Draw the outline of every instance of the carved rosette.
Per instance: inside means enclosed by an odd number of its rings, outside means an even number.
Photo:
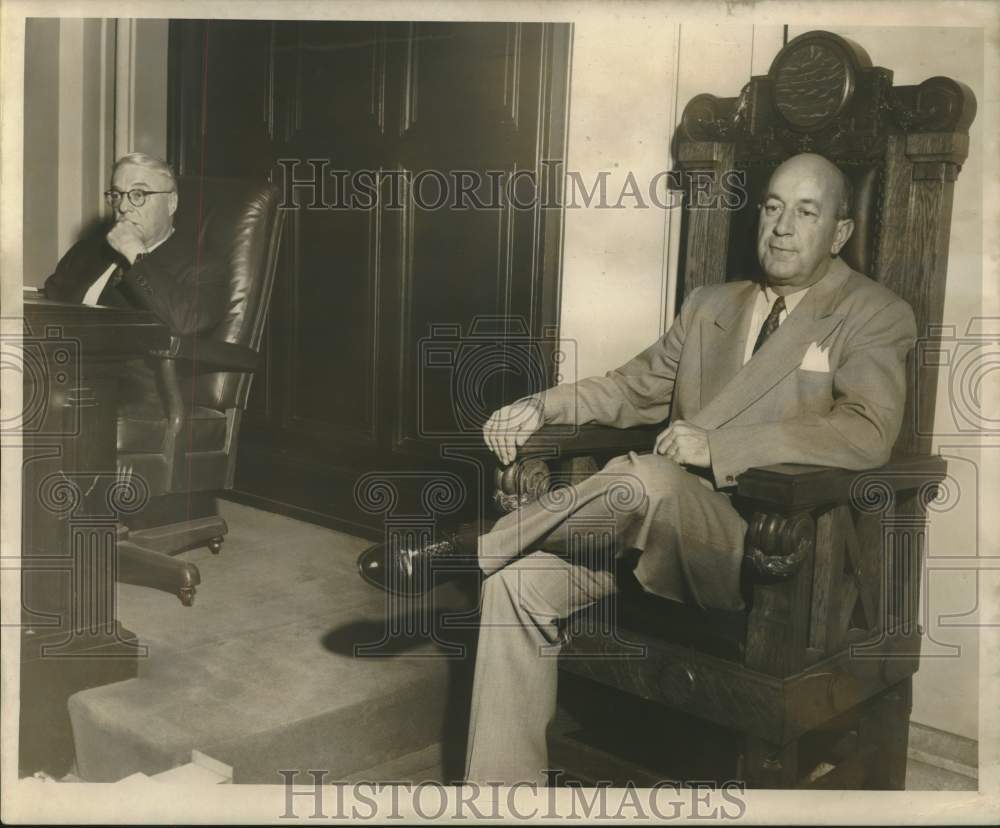
[[[898,126],[906,132],[957,132],[966,133],[976,113],[976,103],[974,95],[966,85],[947,77],[938,76],[927,79],[917,86],[894,87],[887,99],[886,106]]]
[[[721,99],[709,94],[701,94],[692,99],[684,109],[680,129],[687,140],[698,142],[729,141],[734,140],[746,130],[746,122],[750,84],[746,84],[737,99]]]
[[[754,512],[747,534],[746,556],[759,579],[768,580],[778,580],[786,578],[797,572],[807,558],[814,553],[816,532],[815,520],[809,512],[801,512],[789,515],[766,512]]]

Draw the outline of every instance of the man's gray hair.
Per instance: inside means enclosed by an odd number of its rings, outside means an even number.
[[[176,178],[172,168],[163,160],[141,152],[133,152],[123,156],[116,161],[112,171],[112,176],[121,166],[132,165],[155,171],[169,179],[169,189],[176,191],[177,187]]]

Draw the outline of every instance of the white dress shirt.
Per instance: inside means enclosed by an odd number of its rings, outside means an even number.
[[[96,306],[101,295],[111,276],[118,265],[113,263],[90,287],[85,294],[83,300],[83,304],[92,306]],[[150,253],[164,243],[173,234],[173,227],[170,232],[162,239],[145,252]]]
[[[743,363],[745,365],[753,355],[753,349],[762,327],[779,295],[767,286],[763,286],[757,293],[745,347]],[[785,308],[779,315],[779,327],[807,293],[810,288],[806,288],[785,296]]]

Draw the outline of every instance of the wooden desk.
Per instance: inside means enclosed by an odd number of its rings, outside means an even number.
[[[119,379],[127,361],[168,345],[168,330],[147,312],[113,308],[96,308],[52,302],[26,290],[24,305],[24,393],[20,434],[23,446],[20,774],[43,770],[58,777],[70,769],[73,761],[73,743],[66,702],[78,690],[134,677],[141,651],[134,635],[118,622],[115,609],[116,535],[120,515],[141,507],[145,497],[141,481],[125,481],[116,476],[116,411]]]

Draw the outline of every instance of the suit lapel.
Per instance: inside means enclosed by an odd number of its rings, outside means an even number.
[[[735,336],[722,352],[726,373],[720,373],[725,386],[712,396],[703,396],[708,402],[691,421],[696,425],[710,429],[718,428],[735,417],[763,396],[800,364],[806,350],[812,342],[822,343],[842,321],[844,316],[832,313],[850,270],[838,257],[821,281],[814,285],[795,309],[753,357],[733,374],[728,372],[735,353],[742,359],[746,342],[747,326],[752,309],[748,296],[746,302],[751,309],[746,312],[747,321],[742,325],[742,339]],[[703,375],[710,372],[703,360]],[[733,378],[725,383],[726,376]]]
[[[720,393],[739,371],[742,365],[748,331],[759,286],[752,282],[733,299],[714,320],[703,320],[702,325],[700,404],[703,408]]]

